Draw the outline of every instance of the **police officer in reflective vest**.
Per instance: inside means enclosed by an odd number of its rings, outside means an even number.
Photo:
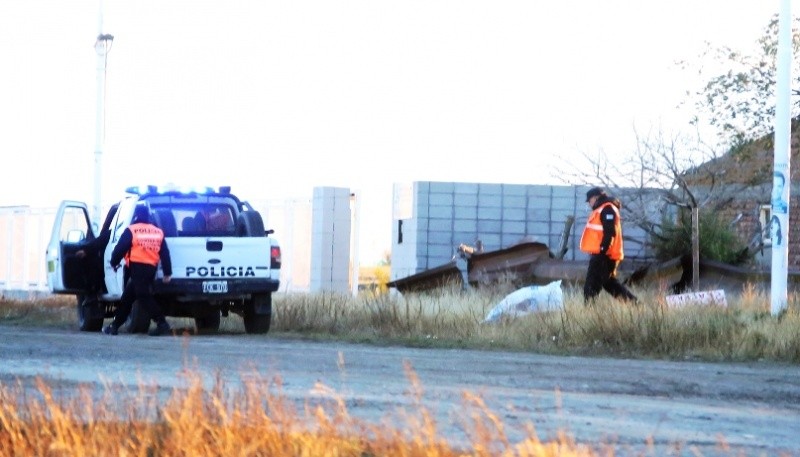
[[[105,334],[116,335],[130,314],[133,302],[138,300],[139,304],[149,315],[156,324],[156,328],[149,335],[165,335],[171,333],[171,329],[165,318],[163,311],[152,295],[152,285],[155,280],[158,265],[160,260],[164,276],[162,282],[167,283],[171,281],[172,269],[170,255],[162,230],[149,222],[149,207],[145,204],[140,204],[135,207],[132,224],[125,229],[113,251],[110,261],[116,272],[124,256],[128,273],[128,279],[119,304],[116,309],[113,322],[102,330]]]
[[[586,195],[586,201],[592,210],[588,218],[580,243],[581,251],[591,254],[584,287],[584,295],[585,303],[590,304],[602,288],[615,297],[623,300],[636,302],[637,298],[632,292],[616,279],[617,267],[624,257],[619,200],[610,198],[602,188],[594,187],[589,190]]]

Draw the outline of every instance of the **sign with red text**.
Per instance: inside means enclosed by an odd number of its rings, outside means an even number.
[[[715,290],[709,291],[695,292],[666,296],[666,302],[669,307],[680,307],[692,305],[707,305],[727,307],[727,303],[724,290]]]

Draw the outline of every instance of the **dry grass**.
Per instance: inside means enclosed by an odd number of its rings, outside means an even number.
[[[434,294],[410,294],[398,297],[364,295],[356,298],[331,295],[289,295],[276,297],[274,327],[279,332],[320,335],[353,341],[401,344],[426,347],[461,347],[531,351],[545,353],[712,360],[766,360],[800,362],[800,316],[796,297],[792,298],[788,311],[777,319],[769,314],[769,297],[748,287],[739,295],[728,299],[728,308],[696,305],[674,310],[666,305],[663,292],[636,290],[643,304],[634,307],[601,294],[594,306],[584,306],[581,291],[566,288],[564,295],[564,308],[560,311],[535,313],[493,324],[483,323],[487,313],[514,287],[501,285],[493,289],[463,292],[456,288],[445,288]]]
[[[564,308],[560,311],[535,313],[491,324],[483,323],[487,313],[506,295],[516,289],[509,283],[463,293],[458,287],[445,287],[435,293],[396,296],[367,294],[356,297],[334,294],[275,294],[272,334],[382,344],[399,344],[420,347],[456,347],[526,351],[545,353],[681,359],[745,361],[758,359],[800,363],[800,317],[798,297],[790,297],[789,309],[780,317],[771,317],[769,295],[749,287],[728,299],[728,308],[696,305],[674,310],[666,305],[663,292],[656,290],[635,290],[643,304],[631,306],[601,294],[594,306],[584,307],[581,291],[566,287],[564,293]],[[0,301],[0,323],[75,326],[75,302],[70,296],[35,301]],[[244,331],[238,315],[222,320],[221,331],[234,333]],[[192,320],[176,320],[177,326],[192,328]]]
[[[33,385],[0,385],[0,455],[109,456],[113,455],[148,456],[164,455],[243,456],[579,456],[614,455],[612,450],[577,444],[565,434],[550,442],[541,442],[531,424],[522,438],[512,442],[505,433],[502,421],[476,394],[464,393],[460,415],[465,418],[466,444],[451,444],[440,435],[434,418],[422,404],[422,389],[413,371],[407,368],[415,410],[375,424],[351,417],[338,394],[320,383],[301,406],[281,395],[281,378],[265,378],[255,373],[241,375],[242,382],[231,388],[219,375],[210,387],[203,384],[201,375],[186,369],[184,383],[167,393],[157,386],[142,384],[132,393],[108,384],[102,393],[90,385],[58,395],[59,390],[39,380]],[[729,308],[707,307],[667,308],[661,292],[636,290],[643,304],[635,308],[601,296],[594,307],[584,307],[579,291],[566,289],[564,310],[529,315],[492,324],[482,322],[493,306],[514,288],[508,285],[465,293],[451,286],[435,293],[404,296],[276,295],[272,334],[436,347],[466,347],[559,353],[726,360],[765,359],[800,362],[800,318],[795,297],[788,312],[779,318],[769,315],[769,298],[750,288],[729,301]],[[75,326],[75,300],[69,296],[32,301],[0,300],[0,322],[15,325]],[[225,319],[222,331],[243,332],[240,318]]]
[[[141,384],[137,392],[121,392],[110,385],[100,394],[85,386],[74,396],[57,396],[51,386],[37,380],[34,390],[27,389],[20,383],[10,387],[0,386],[0,455],[73,456],[385,456],[591,456],[600,454],[563,436],[550,442],[540,442],[531,426],[527,435],[517,442],[510,442],[498,417],[488,409],[479,397],[466,393],[462,399],[472,425],[467,432],[472,442],[461,448],[455,448],[439,435],[434,417],[421,404],[422,391],[414,372],[407,368],[412,394],[416,399],[416,412],[405,415],[405,423],[370,423],[350,417],[342,399],[323,384],[316,387],[314,399],[308,400],[301,409],[281,395],[281,380],[251,374],[244,376],[240,387],[231,388],[218,376],[212,386],[204,386],[199,373],[186,372],[185,381],[164,399],[159,399],[157,387]]]
[[[16,300],[0,298],[0,322],[21,325],[74,325],[77,319],[76,300],[75,296],[53,296],[48,298],[32,300]]]

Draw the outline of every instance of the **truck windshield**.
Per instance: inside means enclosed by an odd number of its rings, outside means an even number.
[[[167,237],[218,236],[234,236],[236,232],[235,218],[231,206],[223,204],[207,203],[183,203],[181,204],[159,205],[152,205],[152,212],[154,216],[154,223],[162,229]]]

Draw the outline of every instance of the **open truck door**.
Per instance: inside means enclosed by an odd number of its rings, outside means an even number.
[[[130,224],[134,208],[138,201],[134,199],[126,199],[119,203],[112,206],[100,231],[108,231],[109,240],[103,255],[103,267],[106,292],[103,297],[108,300],[119,300],[124,289],[125,269],[120,267],[115,271],[110,262],[114,248],[115,248],[122,234]]]
[[[87,205],[83,202],[71,201],[62,201],[56,214],[46,254],[47,270],[47,280],[50,291],[56,294],[77,294],[84,293],[87,287],[87,280],[85,271],[80,260],[75,255],[76,251],[80,250],[86,241],[94,239],[96,235],[92,227]]]

